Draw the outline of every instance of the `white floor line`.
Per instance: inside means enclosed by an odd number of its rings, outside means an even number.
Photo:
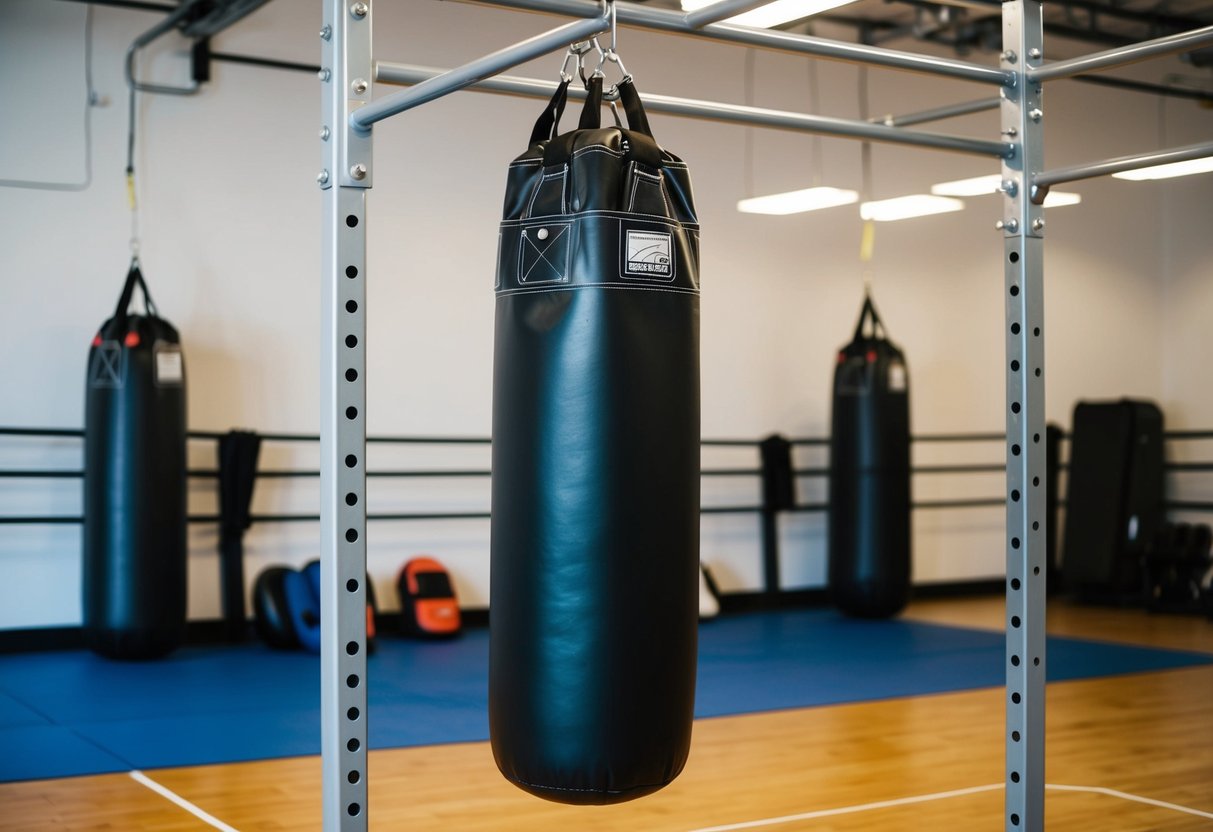
[[[131,778],[175,804],[221,832],[239,832],[235,828],[221,821],[147,776],[138,770],[133,770],[128,773]]]
[[[816,811],[698,829],[692,832],[723,832],[781,824],[795,821],[816,819],[872,810],[918,803],[1003,789],[1005,784],[995,783],[986,785],[929,794]]]
[[[696,829],[691,832],[720,832],[776,825],[795,821],[815,819],[943,799],[1003,789],[1005,784],[999,783],[949,791],[857,805],[756,820]],[[1204,818],[1213,819],[1213,813],[1103,787],[1046,784],[1046,790],[1092,793],[1104,795],[1176,811]]]
[[[1131,801],[1173,810],[1203,818],[1213,819],[1213,813],[1195,809],[1176,804],[1132,794],[1109,788],[1067,785],[1047,784],[1045,789],[1061,791],[1095,793],[1111,796]]]

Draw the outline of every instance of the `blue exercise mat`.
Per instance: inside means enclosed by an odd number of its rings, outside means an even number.
[[[276,651],[257,645],[183,648],[161,661],[136,663],[113,662],[81,650],[0,657],[0,781],[319,754],[319,658],[308,653]],[[870,621],[845,618],[830,610],[799,610],[726,616],[701,626],[696,717],[708,717],[1001,686],[1005,675],[1003,634],[901,620]],[[452,641],[420,642],[381,637],[368,669],[370,746],[380,748],[487,740],[487,631],[481,628]],[[1213,664],[1213,655],[1066,638],[1049,638],[1048,678],[1054,681]]]

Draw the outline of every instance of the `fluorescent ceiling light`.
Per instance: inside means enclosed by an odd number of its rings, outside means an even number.
[[[1050,190],[1047,195],[1043,203],[1043,207],[1048,208],[1079,204],[1083,201],[1081,195],[1073,192],[1055,191]]]
[[[858,201],[858,195],[856,191],[825,187],[817,187],[806,189],[739,200],[736,209],[740,212],[773,215],[784,215],[806,212],[849,204]]]
[[[854,2],[856,0],[775,0],[775,1],[727,19],[722,22],[759,28],[768,28],[807,17]],[[715,0],[682,0],[681,6],[684,11],[692,11],[712,5]]]
[[[864,203],[859,207],[862,219],[881,222],[899,220],[935,214],[959,211],[964,208],[964,203],[957,199],[940,196],[922,194]]]
[[[1169,178],[1204,173],[1213,172],[1213,157],[1205,158],[1159,165],[1111,174],[1116,178],[1137,181]]]
[[[1001,189],[1002,177],[996,173],[991,175],[939,183],[931,187],[931,193],[942,196],[961,197],[977,196],[998,193]]]

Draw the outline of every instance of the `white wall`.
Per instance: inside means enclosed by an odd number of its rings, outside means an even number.
[[[188,361],[190,428],[318,431],[319,218],[318,81],[309,75],[215,63],[212,82],[194,97],[143,96],[138,157],[143,263],[158,305],[182,332]],[[376,127],[376,186],[370,195],[368,428],[372,434],[489,434],[494,255],[505,164],[522,149],[540,102],[462,92]],[[733,204],[747,194],[742,127],[653,115],[658,140],[691,163],[703,226],[703,436],[820,435],[826,433],[832,355],[849,336],[860,303],[859,224],[854,208],[783,218],[740,215]],[[1213,393],[1197,382],[1209,354],[1209,199],[1213,176],[1175,186],[1100,180],[1075,185],[1085,204],[1048,212],[1048,417],[1065,423],[1077,398],[1135,395],[1157,398],[1185,425],[1213,425]],[[94,182],[79,194],[0,188],[0,425],[77,426],[82,422],[84,360],[89,339],[116,299],[129,255],[124,183],[126,107],[120,72],[123,49],[157,15],[99,7],[95,20],[95,86],[111,103],[93,111]],[[875,295],[892,335],[908,352],[913,379],[912,416],[916,432],[999,430],[1003,424],[1003,299],[997,199],[987,196],[962,213],[880,226],[873,270]],[[0,176],[68,180],[82,175],[82,5],[0,3]],[[410,0],[376,7],[376,53],[388,59],[448,67],[555,25],[554,18],[473,6]],[[0,538],[0,628],[61,625],[79,622],[79,529],[5,526]],[[1158,147],[1157,99],[1063,81],[1046,98],[1050,166]],[[619,47],[641,90],[742,103],[744,49],[624,29]],[[441,525],[375,524],[369,534],[371,569],[382,599],[403,559],[424,550],[449,564],[465,604],[487,603],[487,522]],[[996,576],[1002,572],[1001,511],[918,512],[915,519],[915,580],[940,581]],[[215,49],[308,62],[318,60],[319,4],[313,0],[275,0],[216,40]],[[992,160],[879,145],[873,149],[876,197],[924,191],[934,182],[996,171]],[[761,575],[756,518],[706,518],[702,553],[728,588],[755,588]],[[753,130],[755,192],[809,186],[814,173],[806,135]],[[971,84],[871,70],[872,112],[905,112],[993,93]],[[372,481],[370,510],[480,509],[487,505],[487,484]],[[783,522],[785,585],[820,585],[824,579],[824,519],[797,515]],[[805,59],[761,52],[756,58],[756,105],[804,111],[808,89]],[[316,525],[255,526],[248,538],[248,577],[273,562],[301,563],[316,554]],[[5,514],[79,513],[78,482],[0,480],[0,511]],[[218,616],[216,534],[200,526],[191,530],[191,617]],[[79,442],[0,438],[0,468],[80,464]],[[371,447],[369,466],[487,466],[486,452]],[[857,118],[857,68],[821,61],[822,114]],[[257,512],[316,512],[315,482],[261,481],[254,506]],[[1001,476],[915,479],[918,498],[999,494]],[[1164,115],[1170,145],[1209,136],[1213,112],[1171,101]],[[824,184],[859,188],[859,145],[826,138]],[[144,74],[162,81],[184,81],[183,42],[170,38],[144,62]],[[916,462],[999,461],[998,444],[970,448],[917,447]],[[315,447],[268,444],[262,467],[316,467]],[[708,483],[704,502],[753,502],[757,482]],[[988,112],[927,128],[993,137],[998,117]],[[213,483],[191,485],[191,511],[214,511]],[[705,466],[753,465],[748,452],[706,453]],[[560,59],[554,55],[515,73],[553,78]],[[1155,80],[1178,65],[1160,62],[1120,73]],[[192,465],[211,468],[211,444],[191,442]],[[805,483],[805,499],[821,499],[821,484]],[[1059,43],[1059,57],[1085,48]]]

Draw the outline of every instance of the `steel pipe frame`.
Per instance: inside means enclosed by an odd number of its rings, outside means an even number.
[[[1106,50],[1029,69],[1026,74],[1029,81],[1036,84],[1089,72],[1127,65],[1151,58],[1191,50],[1213,42],[1213,25],[1190,31],[1146,41],[1128,46]]]
[[[929,74],[1001,86],[1011,84],[1014,76],[1005,70],[962,61],[833,40],[777,30],[760,29],[726,23],[713,23],[697,28],[688,21],[688,15],[626,2],[617,2],[617,18],[620,23],[644,28],[673,32],[738,43],[760,48],[814,55],[820,57]],[[598,8],[594,3],[583,0],[472,0],[489,5],[580,17],[595,14]]]
[[[1204,158],[1213,157],[1213,142],[1206,142],[1177,148],[1112,158],[1097,162],[1078,165],[1041,172],[1032,177],[1031,198],[1037,204],[1042,204],[1051,186],[1059,184],[1161,165]]]
[[[646,110],[688,117],[848,137],[880,142],[906,144],[943,150],[1000,157],[1013,151],[1009,143],[906,130],[874,123],[653,94],[642,94]],[[496,76],[470,85],[471,89],[549,99],[556,86],[555,82],[511,76]],[[375,80],[385,83],[420,86],[445,74],[439,69],[380,61],[376,63]],[[584,98],[585,91],[570,86],[569,98]]]
[[[350,123],[356,129],[365,131],[376,122],[490,78],[507,69],[566,47],[570,44],[610,30],[611,19],[608,13],[600,11],[599,16],[575,21],[473,61],[460,67],[433,75],[408,90],[391,95],[360,107],[351,114]]]

